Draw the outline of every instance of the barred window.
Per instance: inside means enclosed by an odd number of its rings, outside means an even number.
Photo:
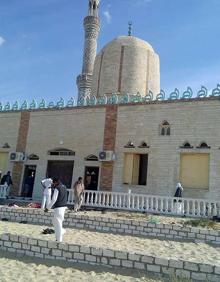
[[[160,129],[160,135],[164,136],[168,136],[172,134],[171,133],[170,125],[167,121],[163,121],[160,125],[159,127]]]

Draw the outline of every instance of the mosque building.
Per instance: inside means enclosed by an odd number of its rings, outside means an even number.
[[[101,25],[99,17],[100,0],[89,0],[88,14],[84,20],[85,37],[82,69],[76,81],[78,89],[78,98],[76,106],[71,98],[66,104],[63,99],[56,103],[52,102],[48,104],[43,100],[38,104],[33,100],[29,106],[25,100],[20,107],[17,102],[13,105],[0,105],[0,169],[4,175],[8,170],[12,171],[13,186],[11,188],[11,196],[31,197],[38,200],[41,196],[40,180],[47,176],[58,176],[67,187],[71,188],[75,180],[80,176],[84,177],[86,189],[95,190],[139,193],[156,195],[173,196],[177,182],[181,182],[184,188],[184,196],[193,198],[220,199],[220,88],[219,84],[209,96],[205,87],[201,88],[196,95],[192,96],[192,90],[189,86],[186,91],[180,94],[177,89],[166,98],[164,92],[160,88],[160,63],[159,56],[148,42],[133,36],[129,32],[128,36],[120,36],[110,42],[97,54],[97,43]]]

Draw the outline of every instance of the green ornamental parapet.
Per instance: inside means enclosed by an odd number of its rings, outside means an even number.
[[[139,92],[137,93],[114,93],[106,95],[98,96],[99,97],[89,95],[82,97],[75,104],[75,100],[72,96],[65,104],[65,100],[61,97],[57,102],[51,101],[47,103],[44,98],[38,103],[34,98],[29,104],[27,100],[23,100],[20,107],[18,101],[12,104],[8,102],[4,104],[0,102],[0,112],[11,111],[35,110],[40,109],[54,109],[73,108],[79,106],[86,106],[107,105],[137,103],[147,103],[153,101],[164,101],[184,99],[192,99],[197,98],[202,99],[208,97],[216,97],[220,96],[220,84],[217,84],[217,87],[212,90],[209,95],[207,88],[203,85],[197,92],[197,94],[193,95],[193,91],[191,87],[187,87],[187,89],[181,94],[177,88],[167,96],[162,89],[156,96],[151,90],[145,95]]]

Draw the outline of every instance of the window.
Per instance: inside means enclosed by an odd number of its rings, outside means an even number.
[[[209,147],[206,142],[201,142],[200,146],[196,147],[198,148],[203,149],[210,149],[210,145]]]
[[[148,159],[148,154],[135,154],[125,153],[124,158],[124,171],[123,182],[124,184],[137,185],[146,185],[147,181],[147,177]]]
[[[169,136],[171,134],[170,125],[167,121],[163,121],[161,125],[160,123],[160,135],[165,136]]]
[[[185,149],[189,149],[193,148],[193,145],[192,147],[188,141],[187,141],[185,142],[184,142],[182,146],[179,147]]]
[[[149,148],[149,147],[145,141],[141,142],[141,144],[137,147],[142,148]]]
[[[75,154],[75,152],[71,150],[67,149],[59,148],[57,149],[48,151],[48,155],[59,156],[74,156]]]
[[[98,157],[94,155],[89,155],[84,159],[87,161],[98,161]]]
[[[1,147],[4,148],[10,148],[10,145],[7,143],[6,143]]]
[[[130,141],[123,147],[128,148],[134,148],[135,147],[133,142],[131,141]]]
[[[180,155],[180,181],[182,184],[184,188],[191,188],[208,189],[209,187],[209,161],[210,157],[209,154],[192,154],[194,153],[190,154],[184,153]]]
[[[30,154],[28,157],[29,160],[39,160],[39,156],[38,156],[35,154]]]

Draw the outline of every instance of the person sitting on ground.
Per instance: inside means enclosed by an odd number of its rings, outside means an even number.
[[[79,176],[78,181],[76,181],[73,188],[74,188],[74,210],[75,212],[79,211],[83,202],[83,198],[84,186],[82,177],[80,177]]]

